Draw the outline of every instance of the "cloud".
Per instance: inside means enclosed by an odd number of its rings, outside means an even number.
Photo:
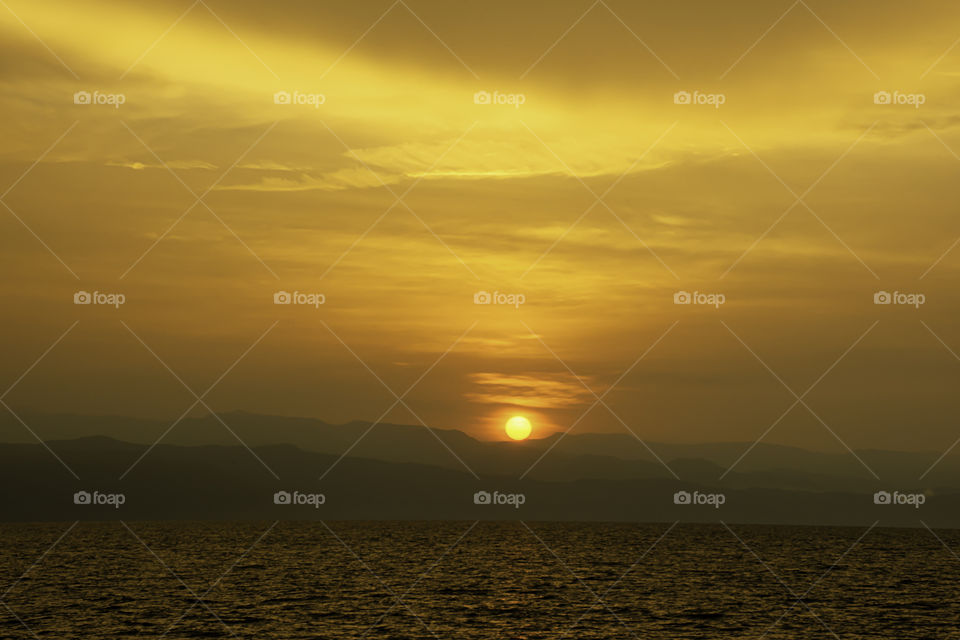
[[[468,378],[480,389],[466,393],[465,397],[474,402],[488,404],[502,404],[541,409],[553,409],[566,408],[583,404],[592,394],[571,375],[540,372],[517,374],[484,372],[471,374]],[[590,385],[590,380],[586,378],[585,383]]]

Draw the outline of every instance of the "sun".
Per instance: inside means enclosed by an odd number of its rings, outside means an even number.
[[[529,437],[532,429],[530,421],[526,417],[520,416],[513,416],[506,422],[505,429],[506,434],[513,440],[523,440]]]

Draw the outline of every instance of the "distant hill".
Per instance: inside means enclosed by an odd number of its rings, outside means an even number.
[[[682,479],[678,480],[646,463],[593,454],[561,459],[550,467],[557,478],[518,480],[516,475],[483,473],[479,481],[465,470],[418,463],[403,463],[348,456],[321,482],[319,478],[339,456],[309,451],[288,444],[256,446],[253,453],[240,446],[159,444],[121,481],[120,476],[147,451],[147,445],[102,437],[50,441],[46,444],[80,477],[76,480],[42,444],[0,444],[0,519],[7,521],[135,520],[338,519],[501,519],[597,521],[680,521],[863,526],[878,520],[883,525],[960,527],[960,492],[957,485],[900,486],[790,470],[733,472],[722,482],[716,482],[721,467],[703,459],[675,459],[670,462]],[[923,506],[873,504],[874,490],[924,491]],[[674,495],[679,490],[695,496],[723,494],[723,505],[675,504]],[[499,493],[504,504],[475,504],[476,492]],[[106,504],[75,504],[75,493],[84,492]],[[304,504],[275,504],[275,493],[284,492]],[[604,475],[562,479],[568,470],[574,477],[605,467]],[[257,457],[278,474],[278,481]]]
[[[334,425],[313,419],[230,412],[217,415],[250,447],[290,444],[307,451],[338,456],[349,450],[350,457],[391,462],[430,465],[458,471],[466,470],[458,457],[479,475],[521,476],[542,456],[529,474],[529,478],[551,481],[586,479],[629,479],[674,478],[635,437],[627,433],[573,433],[519,442],[485,442],[453,429],[427,429],[420,425],[376,424],[362,422]],[[745,483],[757,481],[758,487],[821,490],[829,488],[867,490],[878,482],[850,452],[824,453],[761,442],[736,464],[734,477]],[[24,419],[43,440],[73,439],[82,436],[104,436],[131,443],[151,444],[170,428],[171,422],[108,417],[65,415],[23,414]],[[743,443],[670,444],[649,442],[649,446],[682,480],[716,481],[752,444]],[[900,486],[913,486],[940,454],[866,450],[856,452],[884,482]],[[239,441],[212,415],[183,419],[161,440],[165,444],[189,446],[213,445],[234,446]],[[953,454],[939,463],[924,483],[960,487],[960,457]],[[0,442],[35,443],[33,437],[10,414],[0,411]]]

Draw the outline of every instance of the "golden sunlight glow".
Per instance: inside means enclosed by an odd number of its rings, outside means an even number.
[[[529,437],[532,429],[530,421],[526,417],[520,416],[514,416],[507,421],[505,427],[506,434],[513,440],[523,440]]]

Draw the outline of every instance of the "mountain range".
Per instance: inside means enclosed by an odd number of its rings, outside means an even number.
[[[518,442],[482,442],[459,430],[360,422],[335,425],[312,419],[230,412],[182,419],[176,423],[117,417],[35,414],[19,414],[29,430],[9,413],[0,419],[0,519],[9,521],[95,519],[274,519],[283,517],[345,519],[457,519],[502,518],[565,520],[682,520],[798,524],[869,524],[876,520],[897,526],[960,526],[960,458],[949,454],[920,479],[941,454],[873,450],[827,453],[765,443],[643,444],[631,434],[574,433]],[[125,495],[121,506],[72,503],[74,492]],[[324,496],[323,505],[273,504],[276,492]],[[525,496],[521,505],[474,504],[474,493]],[[676,492],[705,495],[723,495],[723,504],[674,504]],[[873,504],[877,490],[892,495],[923,495],[922,504]]]

